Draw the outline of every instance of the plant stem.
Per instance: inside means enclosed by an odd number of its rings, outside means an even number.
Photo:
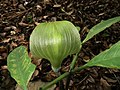
[[[64,87],[63,80],[60,80],[59,83],[59,90],[65,90]]]
[[[74,68],[76,61],[78,57],[78,53],[79,54],[78,52],[74,57],[71,64],[70,65],[70,71]]]
[[[25,87],[24,85],[24,90],[28,90],[26,85]]]
[[[79,52],[75,55],[73,59],[71,64],[70,65],[70,70],[69,71],[70,73],[67,78],[66,87],[65,89],[68,90],[71,77],[71,70],[73,70],[75,66],[76,61],[78,57],[80,51],[82,47],[82,46],[81,44]]]
[[[78,52],[74,57],[71,64],[70,65],[70,71],[69,69],[70,74],[68,75],[66,85],[65,89],[68,90],[69,85],[71,77],[71,69],[72,71],[74,67],[79,54]]]
[[[61,80],[58,82],[59,90],[64,90],[64,87],[63,80]],[[59,70],[58,72],[56,72],[58,78],[61,74]]]
[[[64,78],[69,75],[69,72],[67,72],[63,74],[51,82],[49,83],[44,87],[43,87],[40,89],[38,90],[46,90],[50,87],[58,82]]]
[[[70,73],[70,72],[67,72],[63,74],[51,82],[45,86],[39,89],[40,90],[46,90],[50,87],[58,82],[69,75]],[[71,69],[71,74],[72,74],[78,71],[80,71],[87,68],[87,66],[85,65],[82,66],[72,70]]]
[[[71,77],[71,72],[70,72],[67,78],[65,90],[68,90]]]
[[[76,53],[75,57],[73,59],[71,64],[70,65],[70,71],[74,68],[76,61],[81,50],[82,46],[83,45],[80,45],[80,49],[78,53]]]

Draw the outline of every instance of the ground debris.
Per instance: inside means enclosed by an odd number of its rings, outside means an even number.
[[[77,1],[71,0],[1,0],[0,3],[0,90],[15,90],[15,86],[16,84],[15,80],[11,78],[10,74],[7,69],[7,57],[10,52],[15,48],[21,45],[25,45],[28,49],[29,55],[32,59],[32,61],[37,67],[34,73],[30,83],[29,86],[30,90],[36,90],[32,87],[38,88],[42,84],[47,84],[43,82],[47,82],[51,81],[56,78],[56,77],[55,73],[51,70],[50,63],[46,60],[42,61],[44,60],[39,59],[38,61],[35,61],[36,59],[32,57],[29,51],[29,38],[31,33],[35,27],[37,25],[41,23],[41,22],[56,21],[67,20],[73,22],[77,27],[78,25],[81,29],[80,33],[81,37],[81,41],[82,40],[86,37],[86,35],[89,31],[89,29],[98,23],[102,20],[105,20],[116,16],[120,16],[120,1],[118,0],[75,0]],[[115,69],[109,69],[98,67],[94,67],[86,69],[80,72],[78,72],[71,76],[69,90],[120,90],[120,71]],[[83,65],[96,55],[108,48],[113,44],[120,40],[120,23],[116,23],[106,30],[97,35],[93,38],[84,44],[75,66],[77,67]],[[69,66],[71,62],[72,57],[68,56],[63,62],[61,70],[62,73],[69,71]],[[53,88],[59,89],[56,85]]]

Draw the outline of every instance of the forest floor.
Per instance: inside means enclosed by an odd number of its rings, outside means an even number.
[[[31,33],[37,24],[43,22],[55,20],[59,21],[63,20],[67,20],[72,22],[75,25],[80,27],[81,28],[80,32],[81,40],[83,40],[86,36],[86,35],[89,31],[89,29],[98,23],[102,20],[106,20],[113,17],[120,16],[120,0],[0,0],[0,90],[15,90],[15,86],[16,84],[15,80],[11,78],[9,71],[7,69],[7,57],[10,52],[15,48],[21,45],[23,45],[27,47],[29,53],[29,38]],[[80,72],[78,72],[71,76],[69,90],[120,90],[120,70],[97,67],[93,67],[87,69]],[[79,56],[75,66],[80,66],[85,64],[88,60],[92,58],[96,55],[110,47],[113,44],[120,40],[120,23],[115,23],[117,24],[114,24],[109,28],[95,36],[90,40],[84,44]],[[36,62],[35,62],[33,58],[33,62],[37,67],[33,76],[31,79],[31,82],[35,81],[40,80],[43,82],[46,82],[51,81],[56,78],[55,75],[51,69],[50,64],[47,60],[44,60]],[[71,59],[72,58],[68,57],[63,61],[61,71],[63,72],[68,71],[71,60]],[[55,85],[56,90],[59,89]],[[33,90],[35,89],[30,89]]]

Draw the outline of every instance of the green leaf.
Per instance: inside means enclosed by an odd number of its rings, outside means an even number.
[[[112,46],[110,47],[112,48],[108,49],[96,56],[86,64],[85,65],[89,67],[94,66],[99,66],[103,67],[112,68],[120,69],[120,41],[118,42]]]
[[[18,47],[15,49],[8,55],[7,62],[8,69],[11,75],[21,87],[25,90],[27,90],[27,85],[35,69],[35,64],[34,66],[31,62],[31,60],[28,55],[26,48],[23,46],[19,46],[21,47]]]
[[[90,39],[95,35],[99,33],[109,27],[113,24],[119,22],[120,20],[120,16],[116,17],[106,20],[101,21],[100,23],[91,28],[89,32],[86,37],[82,43],[84,43]]]
[[[60,67],[62,62],[64,59],[65,58],[69,55],[77,53],[79,51],[80,47],[81,44],[79,31],[77,29],[71,22],[67,21],[54,21],[56,22],[41,23],[37,26],[36,27],[33,31],[30,37],[30,48],[31,52],[35,57],[48,59],[50,62],[52,66],[52,68],[54,71],[58,71]]]

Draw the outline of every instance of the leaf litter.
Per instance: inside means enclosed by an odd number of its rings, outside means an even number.
[[[29,37],[31,33],[35,27],[38,23],[50,21],[55,20],[68,20],[72,22],[77,26],[81,26],[80,36],[81,34],[81,39],[83,40],[91,27],[98,23],[102,20],[105,20],[120,15],[120,1],[118,0],[85,0],[75,0],[77,1],[71,0],[42,0],[44,1],[36,0],[19,0],[21,1],[15,0],[1,0],[0,3],[0,90],[16,90],[16,82],[11,78],[6,65],[6,59],[8,55],[12,50],[18,46],[23,45],[25,45],[28,49],[29,45]],[[98,67],[93,67],[76,73],[72,76],[71,77],[69,89],[72,90],[119,90],[120,88],[120,71],[115,69],[110,69]],[[106,30],[97,35],[86,43],[85,43],[77,61],[75,66],[80,66],[84,64],[96,55],[101,52],[108,48],[113,44],[120,40],[120,23],[116,23]],[[33,88],[39,87],[41,85],[36,83],[39,82],[43,84],[46,82],[51,81],[56,78],[56,76],[51,69],[50,64],[47,60],[43,61],[44,60],[40,60],[36,63],[34,58],[30,55],[29,48],[28,50],[29,54],[33,61],[32,62],[37,65],[37,67],[35,73],[31,79],[31,81],[32,85],[27,87],[33,90]],[[71,60],[70,61],[71,57],[67,57],[63,62],[61,70],[62,73],[68,71]],[[54,88],[56,87],[56,90],[59,88],[55,85]]]

